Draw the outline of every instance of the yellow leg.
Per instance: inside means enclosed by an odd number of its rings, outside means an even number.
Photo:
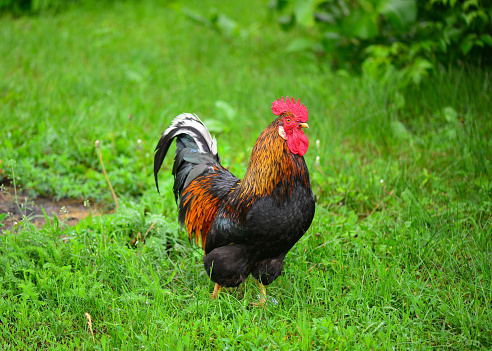
[[[216,282],[214,289],[214,290],[211,296],[212,299],[216,299],[218,298],[218,294],[221,290],[223,288],[218,284]]]
[[[260,291],[260,300],[256,303],[253,304],[256,306],[265,306],[266,304],[266,287],[260,282],[258,282],[258,284]]]

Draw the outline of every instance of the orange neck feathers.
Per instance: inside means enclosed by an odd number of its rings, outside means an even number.
[[[303,158],[292,153],[289,149],[285,140],[279,135],[278,128],[281,116],[272,122],[259,136],[253,148],[248,168],[244,177],[239,186],[239,195],[241,198],[258,197],[271,194],[276,186],[282,181],[284,186],[284,191],[293,185],[295,179],[302,180],[305,184],[309,184],[308,172]]]

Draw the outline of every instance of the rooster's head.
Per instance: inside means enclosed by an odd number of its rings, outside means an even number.
[[[281,117],[278,123],[278,131],[280,136],[286,141],[290,151],[294,154],[297,154],[302,157],[306,152],[308,147],[309,141],[301,128],[309,128],[307,123],[308,117],[307,109],[304,104],[300,104],[300,99],[296,102],[294,98],[289,98],[288,95],[284,101],[284,97],[273,102],[272,109],[273,113]]]

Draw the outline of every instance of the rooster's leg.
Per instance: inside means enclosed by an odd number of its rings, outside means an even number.
[[[214,290],[211,296],[212,299],[216,299],[218,298],[218,294],[221,290],[223,288],[218,284],[216,282],[214,289]]]
[[[256,306],[262,306],[266,305],[266,287],[260,282],[258,282],[258,284],[260,291],[260,298],[258,302],[253,304]]]

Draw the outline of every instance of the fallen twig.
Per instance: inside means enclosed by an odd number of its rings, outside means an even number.
[[[154,228],[157,222],[152,223],[151,225],[146,232],[143,238],[144,243],[146,238],[146,237],[149,232]]]
[[[93,330],[91,317],[89,313],[87,312],[86,311],[85,315],[88,321],[89,328],[93,339],[94,344],[95,343],[95,339]]]

